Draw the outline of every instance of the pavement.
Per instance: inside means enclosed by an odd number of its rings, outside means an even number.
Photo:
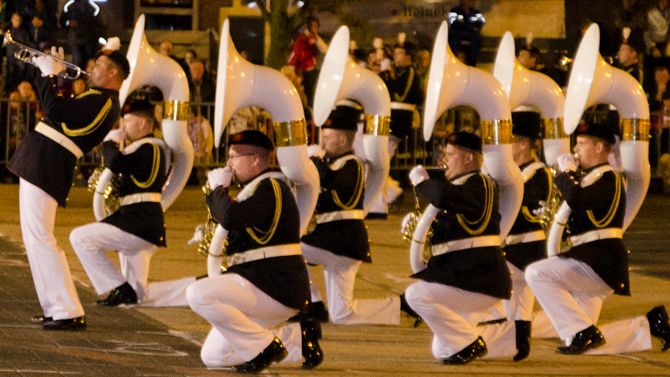
[[[0,185],[0,324],[0,376],[220,376],[234,374],[224,370],[208,370],[200,361],[199,350],[210,326],[188,308],[108,308],[95,305],[96,295],[66,238],[73,227],[93,221],[90,193],[82,188],[74,187],[67,208],[59,210],[55,233],[66,254],[87,316],[87,330],[73,332],[45,331],[38,325],[31,324],[29,319],[40,311],[21,239],[18,212],[18,185]],[[568,356],[556,354],[559,339],[533,339],[531,356],[520,363],[507,359],[483,359],[464,366],[448,366],[438,363],[430,354],[431,332],[425,325],[414,328],[410,319],[402,315],[400,326],[350,326],[324,325],[322,347],[326,356],[323,364],[313,371],[301,370],[298,365],[274,365],[262,374],[281,376],[340,376],[345,375],[384,376],[476,375],[647,376],[670,375],[670,352],[660,353],[660,343],[654,340],[653,349],[645,352],[603,356]],[[632,249],[632,297],[613,297],[606,302],[600,323],[643,314],[653,306],[670,303],[670,236],[666,230],[670,211],[670,196],[650,195],[626,236],[627,245]],[[361,268],[356,284],[356,298],[370,298],[400,293],[411,283],[406,245],[398,233],[404,210],[410,211],[413,200],[407,196],[399,214],[391,214],[388,220],[376,220],[367,222],[372,247],[374,263]],[[158,252],[152,260],[150,282],[206,274],[205,258],[198,254],[195,247],[186,245],[196,225],[207,218],[202,195],[198,188],[188,187],[166,214],[169,247]]]

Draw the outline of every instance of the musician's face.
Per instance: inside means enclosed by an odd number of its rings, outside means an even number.
[[[579,135],[577,137],[574,152],[579,155],[579,164],[583,169],[588,169],[603,162],[602,156],[605,150],[605,143],[597,138]],[[607,155],[605,152],[605,162]]]
[[[342,132],[334,129],[329,128],[325,128],[321,130],[321,145],[327,156],[334,156],[342,153],[342,149],[344,144]]]
[[[153,132],[153,128],[152,121],[141,115],[132,113],[128,113],[123,116],[122,126],[126,133],[126,139],[132,142],[141,138]]]
[[[238,183],[247,181],[257,175],[259,171],[260,156],[258,154],[258,148],[246,145],[235,144],[235,145],[230,146],[228,157],[227,164],[234,172],[234,177]]]
[[[105,87],[110,83],[117,73],[117,69],[116,68],[110,59],[103,55],[97,58],[95,64],[90,72],[90,81],[93,86],[101,87]]]
[[[462,148],[455,146],[451,144],[447,144],[447,146],[442,148],[442,162],[446,168],[445,175],[447,179],[452,179],[469,171],[469,167],[474,157],[472,152]]]

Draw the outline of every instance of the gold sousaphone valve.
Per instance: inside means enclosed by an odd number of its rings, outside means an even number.
[[[174,100],[164,101],[163,119],[167,120],[182,121],[187,121],[189,117],[190,113],[190,103],[187,101]]]
[[[365,114],[365,123],[364,132],[366,135],[381,136],[387,136],[390,134],[391,130],[390,126],[391,122],[391,116],[371,115]]]
[[[276,139],[276,146],[279,147],[306,145],[308,140],[306,128],[306,121],[302,118],[297,120],[282,122],[274,122],[274,127]]]
[[[513,142],[512,127],[511,119],[496,119],[494,120],[484,120],[480,123],[482,142],[485,145],[510,144]]]

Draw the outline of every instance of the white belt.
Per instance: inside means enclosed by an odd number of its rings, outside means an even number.
[[[65,148],[70,152],[78,159],[83,157],[84,153],[73,141],[63,134],[54,129],[43,122],[38,122],[35,128],[35,131],[45,136]]]
[[[138,193],[125,196],[120,198],[120,206],[124,206],[144,202],[161,202],[161,194],[152,192],[147,192],[143,193]]]
[[[433,256],[438,256],[447,253],[462,250],[480,247],[496,246],[500,246],[500,238],[496,234],[491,236],[484,236],[451,241],[431,246],[431,251]]]
[[[546,233],[542,230],[537,230],[529,232],[520,234],[510,235],[507,236],[505,241],[506,245],[511,245],[523,243],[527,243],[537,241],[546,240]]]
[[[415,104],[406,103],[398,102],[391,102],[390,106],[392,110],[398,110],[415,111],[417,107]]]
[[[364,210],[347,210],[345,211],[335,211],[316,215],[316,223],[319,224],[324,223],[341,220],[364,220]]]
[[[585,243],[594,241],[602,239],[621,239],[623,233],[621,228],[605,228],[591,231],[578,235],[570,237],[570,240],[573,246],[577,246]]]
[[[230,266],[268,258],[297,255],[301,255],[301,249],[300,244],[286,244],[284,245],[278,245],[262,248],[255,249],[231,255],[226,257],[227,265]]]

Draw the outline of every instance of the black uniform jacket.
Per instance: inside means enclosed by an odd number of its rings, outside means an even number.
[[[118,176],[120,197],[136,194],[147,193],[161,194],[167,178],[166,171],[166,154],[162,144],[159,140],[153,138],[153,135],[149,135],[127,146],[125,150],[132,152],[125,154],[119,151],[117,144],[112,141],[103,142],[103,154],[106,166]],[[166,247],[166,237],[163,210],[160,202],[145,201],[123,206],[102,221],[115,226],[127,232],[137,236],[157,246]]]
[[[432,225],[433,235],[430,242],[433,246],[452,241],[485,236],[499,236],[500,216],[498,212],[498,190],[493,180],[486,175],[474,172],[449,181],[426,180],[415,187],[417,196],[442,210],[436,217]],[[448,252],[429,259],[427,268],[413,275],[413,277],[428,281],[447,285],[500,298],[509,299],[511,294],[511,279],[503,254],[499,246],[486,246]]]
[[[556,183],[566,201],[572,210],[568,223],[570,236],[576,236],[591,231],[608,228],[622,229],[626,203],[624,182],[620,175],[609,169],[603,172],[599,168],[608,167],[607,163],[591,168],[583,173],[588,174],[599,174],[596,182],[584,187],[579,182],[584,179],[574,172],[561,173],[557,176]],[[573,258],[588,264],[618,295],[630,295],[630,291],[628,267],[628,252],[621,238],[607,238],[584,243],[574,247],[558,256]]]
[[[288,185],[281,179],[266,177],[267,170],[246,184],[257,184],[251,196],[239,202],[230,197],[227,188],[217,187],[206,199],[213,218],[229,231],[226,254],[231,255],[255,249],[283,245],[300,244],[300,220],[298,208],[294,197]],[[248,280],[261,290],[284,305],[296,309],[302,309],[309,300],[309,280],[304,259],[301,255],[290,255],[263,259],[234,265],[228,268],[228,273],[236,273]]]
[[[86,154],[94,147],[99,144],[119,118],[120,111],[117,91],[99,88],[93,88],[73,98],[58,96],[51,79],[36,76],[35,83],[40,102],[44,110],[43,122],[71,140]],[[44,135],[33,130],[23,138],[9,164],[9,169],[15,174],[40,188],[55,199],[61,207],[65,207],[68,194],[73,182],[74,170],[77,158],[64,147]]]
[[[532,212],[541,207],[540,200],[549,203],[552,195],[553,179],[549,169],[541,163],[532,160],[520,166],[524,180],[524,193],[521,207],[518,215],[509,234],[513,236],[535,231],[544,231],[541,222],[541,218]],[[546,258],[546,238],[530,242],[518,243],[505,246],[504,250],[506,259],[516,267],[523,271],[531,263]]]
[[[370,247],[366,228],[363,219],[350,219],[320,222],[319,215],[326,214],[334,214],[338,212],[357,210],[362,214],[364,199],[364,167],[362,161],[350,152],[324,160],[317,158],[312,158],[319,172],[321,187],[316,209],[317,224],[314,230],[301,239],[305,243],[331,252],[335,254],[366,262],[371,262]]]

